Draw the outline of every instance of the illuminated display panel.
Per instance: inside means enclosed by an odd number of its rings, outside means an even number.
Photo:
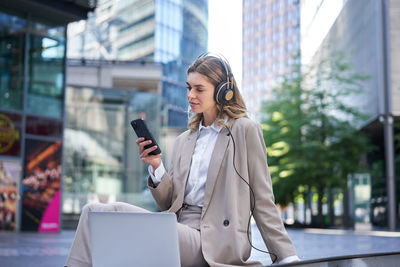
[[[5,112],[0,111],[0,155],[13,156],[20,156],[21,139],[21,115]]]
[[[55,232],[60,230],[60,198],[61,168],[61,159],[62,155],[61,150],[62,145],[61,141],[52,142],[27,139],[25,145],[25,167],[24,174],[21,185],[22,187],[22,201],[21,224],[21,230],[45,232]]]
[[[0,230],[15,230],[16,225],[17,203],[18,182],[19,180],[21,167],[19,163],[15,161],[4,161],[0,160]]]

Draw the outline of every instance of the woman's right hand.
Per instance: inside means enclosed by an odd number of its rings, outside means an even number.
[[[143,162],[148,164],[152,166],[153,170],[156,170],[161,164],[161,159],[162,155],[161,153],[156,155],[149,155],[149,153],[157,149],[157,146],[155,145],[149,148],[145,149],[144,147],[148,145],[153,141],[149,140],[145,140],[145,138],[141,137],[136,140],[136,144],[139,146],[139,150],[140,158]]]

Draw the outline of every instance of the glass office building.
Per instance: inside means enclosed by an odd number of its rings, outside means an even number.
[[[208,0],[120,0],[114,1],[104,0],[99,2],[95,13],[87,21],[76,23],[69,28],[69,41],[68,58],[75,58],[118,60],[137,60],[163,63],[162,95],[168,106],[168,127],[185,129],[187,125],[186,76],[186,71],[191,62],[200,54],[207,51],[208,33]]]
[[[260,1],[249,0],[243,2],[243,46],[242,50],[243,66],[243,73],[242,82],[243,94],[250,114],[258,119],[262,119],[261,107],[263,102],[267,101],[273,97],[272,90],[282,78],[282,76],[290,73],[294,64],[299,60],[293,57],[299,52],[300,44],[300,0],[282,0]]]
[[[85,18],[88,11],[93,10],[93,6],[89,2],[82,1],[78,4],[62,1],[55,3],[39,3],[35,1],[15,1],[0,2],[0,230],[27,230],[45,232],[59,231],[60,221],[60,207],[64,114],[64,93],[66,42],[66,26],[69,22]]]
[[[164,153],[164,132],[166,121],[166,105],[162,104],[161,90],[162,64],[134,62],[117,62],[69,60],[67,65],[66,106],[66,120],[64,138],[65,145],[64,154],[63,211],[63,228],[75,228],[82,208],[87,202],[101,202],[106,203],[121,201],[133,204],[149,210],[157,210],[155,202],[147,188],[148,167],[140,159],[138,148],[135,142],[137,138],[130,124],[131,119],[145,118],[148,127]]]
[[[187,128],[186,70],[196,57],[207,49],[208,33],[207,29],[208,13],[208,1],[146,0],[98,0],[98,6],[86,21],[79,21],[68,26],[67,77],[66,97],[65,162],[63,217],[63,227],[75,229],[82,206],[88,202],[95,201],[103,202],[124,201],[151,210],[157,209],[153,199],[145,184],[148,177],[147,165],[141,162],[135,142],[136,136],[128,122],[132,119],[145,116],[147,123],[163,152],[165,163],[169,162],[169,151],[174,137]]]

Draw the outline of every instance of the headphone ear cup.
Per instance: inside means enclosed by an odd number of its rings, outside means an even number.
[[[222,91],[226,88],[226,84],[224,81],[220,83],[216,86],[214,93],[214,99],[216,103],[224,105],[222,104],[224,104],[222,96]]]
[[[219,83],[216,88],[214,94],[214,100],[219,104],[223,105],[225,104],[233,98],[233,90],[230,88],[228,88],[228,84],[226,81],[222,81],[224,82]]]

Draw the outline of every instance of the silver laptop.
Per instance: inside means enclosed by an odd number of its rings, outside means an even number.
[[[175,267],[180,267],[179,245],[178,240],[176,215],[172,213],[140,213],[118,212],[89,212],[89,221],[90,237],[92,252],[92,262],[94,267],[130,267],[134,266],[147,267],[158,267],[162,266]]]

